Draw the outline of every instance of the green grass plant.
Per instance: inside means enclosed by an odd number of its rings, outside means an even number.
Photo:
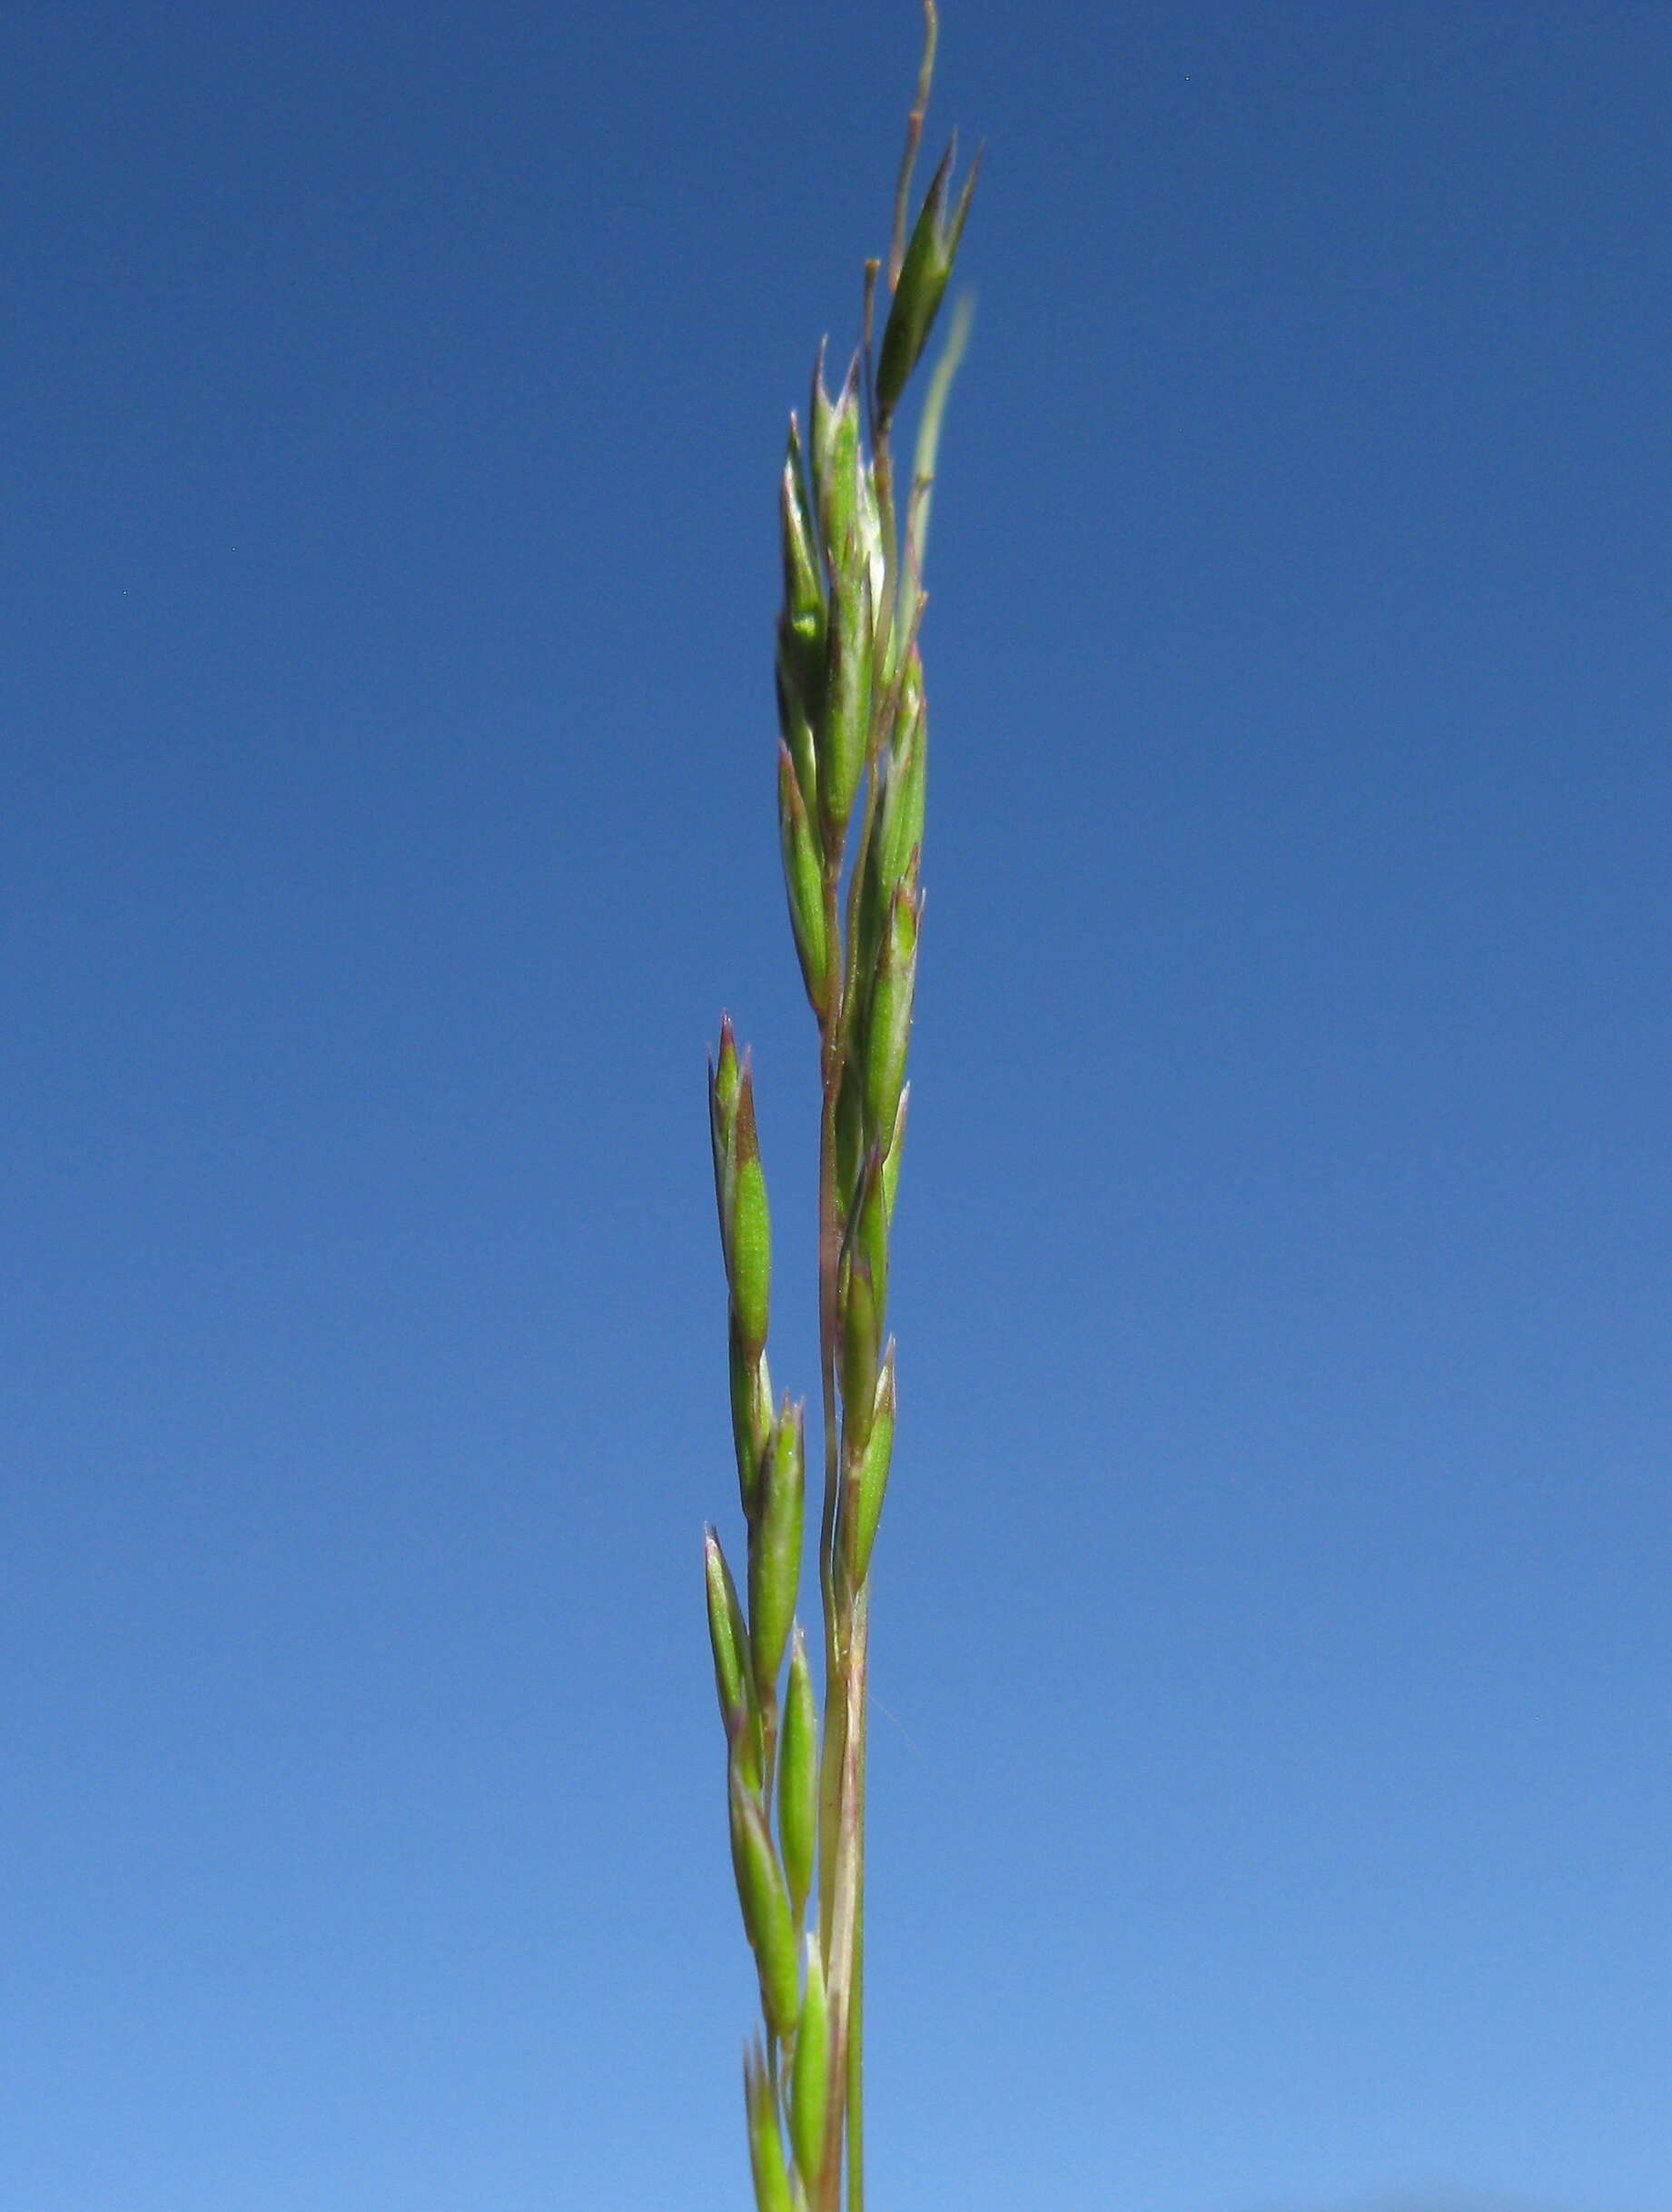
[[[955,198],[950,146],[910,223],[912,183],[934,69],[937,25],[927,0],[924,54],[896,191],[889,255],[866,263],[859,346],[834,394],[819,348],[805,438],[793,413],[778,492],[784,587],[777,628],[777,818],[792,933],[816,1030],[819,1070],[817,1264],[823,1492],[817,1531],[817,1583],[822,1619],[822,1707],[798,1608],[805,1544],[806,1404],[775,1395],[767,1362],[772,1239],[750,1068],[727,1019],[709,1070],[710,1134],[729,1304],[729,1395],[747,1554],[741,1589],[712,1525],[704,1536],[708,1623],[727,1748],[728,1820],[738,1897],[759,1979],[762,2022],[744,2058],[747,2132],[757,2212],[864,2212],[863,2030],[866,1745],[871,1562],[890,1473],[895,1421],[896,1346],[885,1334],[891,1235],[909,1096],[906,1072],[921,926],[927,719],[920,643],[930,497],[946,392],[968,336],[968,305],[960,302],[924,399],[907,483],[896,485],[895,419],[945,297],[976,177],[973,167]]]

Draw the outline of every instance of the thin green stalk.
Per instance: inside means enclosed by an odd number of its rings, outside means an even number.
[[[863,1997],[865,1918],[864,1817],[864,1763],[860,1769],[860,1854],[857,1873],[857,1893],[853,1954],[846,2087],[849,2151],[848,2181],[848,2212],[864,2212],[865,2196],[863,2149]]]
[[[864,1806],[864,1726],[866,1699],[869,1592],[862,1585],[853,1602],[845,1668],[846,1731],[844,1753],[829,1989],[833,2023],[831,2064],[832,2080],[839,2085],[845,2101],[850,2189],[863,2170],[863,2148],[855,2136],[857,2116],[848,2101],[850,2055],[862,2048],[857,2009],[859,1991],[855,1974],[860,1909]],[[840,2212],[841,2142],[834,2142],[821,2182],[819,2212]]]
[[[845,989],[821,1035],[821,1099],[818,1175],[819,1343],[825,1476],[819,1552],[821,1566],[832,1557],[838,1491],[838,1437],[836,1411],[837,1338],[837,1263],[843,1236],[836,1162],[836,1116],[842,1066],[842,1009],[848,994]],[[838,941],[838,868],[826,867],[823,881],[823,901],[829,942]]]
[[[847,2212],[864,2212],[863,2040],[863,1966],[864,1962],[866,1734],[868,1710],[866,1667],[868,1650],[868,1585],[861,1590],[855,1641],[859,1652],[856,1698],[856,1741],[852,1761],[854,1800],[852,1891],[853,1909],[848,1972],[848,2001],[845,2015],[846,2038],[845,2090],[847,2128],[848,2183]]]

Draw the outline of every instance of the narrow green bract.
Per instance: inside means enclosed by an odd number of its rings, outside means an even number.
[[[770,1374],[765,1353],[751,1358],[743,1343],[733,1315],[729,1330],[728,1354],[733,1428],[742,1508],[747,1519],[753,1520],[757,1509],[760,1473],[773,1431],[773,1406]]]
[[[884,1192],[889,1223],[893,1222],[910,1098],[910,1084],[903,1086],[895,1118],[893,1131],[883,1166]]]
[[[857,1506],[849,1565],[855,1585],[863,1584],[868,1574],[870,1557],[881,1515],[892,1459],[895,1424],[895,1348],[891,1340],[878,1378],[869,1433],[864,1450],[857,1492]]]
[[[798,1625],[792,1633],[787,1691],[785,1704],[779,1778],[779,1830],[783,1861],[796,1922],[800,1925],[811,1890],[816,1845],[818,1780],[817,1711],[805,1632]]]
[[[747,1066],[742,1076],[732,1149],[729,1193],[731,1210],[727,1244],[733,1304],[741,1344],[747,1358],[757,1359],[764,1349],[767,1334],[771,1269],[769,1210],[756,1128],[752,1079]]]
[[[758,2212],[796,2212],[787,2162],[775,2093],[765,2066],[755,2053],[748,2053],[745,2064],[745,2091],[749,2127],[751,2165]]]
[[[717,1688],[723,1723],[744,1781],[757,1790],[762,1779],[762,1744],[749,1661],[748,1635],[737,1593],[717,1533],[711,1527],[705,1532],[705,1559],[709,1625]]]
[[[842,580],[831,604],[827,630],[825,728],[817,756],[821,808],[826,855],[839,859],[844,838],[864,770],[870,721],[874,640],[871,589],[868,572],[860,570]]]
[[[922,918],[927,716],[919,636],[929,500],[948,384],[969,331],[963,301],[924,402],[909,474],[896,483],[892,423],[947,290],[975,185],[975,169],[950,209],[950,150],[907,232],[912,176],[930,87],[937,29],[934,0],[925,0],[925,38],[887,257],[866,264],[860,348],[833,397],[819,347],[804,441],[793,414],[777,490],[782,587],[775,663],[778,846],[796,955],[817,1031],[817,1299],[823,1494],[817,1509],[823,1715],[807,1635],[796,1625],[806,1522],[806,1406],[785,1396],[776,1413],[767,1350],[772,1286],[771,1227],[749,1063],[727,1019],[709,1074],[710,1133],[727,1294],[728,1394],[747,1555],[744,1604],[716,1531],[705,1532],[706,1597],[717,1692],[727,1742],[728,1823],[739,1903],[759,1979],[764,2043],[745,2054],[746,2107],[757,2212],[864,2212],[862,1990],[866,1769],[871,1564],[895,1445],[896,1356],[883,1338],[891,1293],[891,1244],[910,1087],[906,1081]],[[878,345],[875,312],[885,272],[890,294]]]
[[[881,1339],[880,1317],[873,1276],[863,1251],[853,1254],[846,1275],[842,1338],[842,1392],[845,1439],[850,1453],[863,1451],[869,1431]]]
[[[927,741],[926,706],[920,695],[912,699],[908,691],[895,726],[892,764],[882,799],[876,877],[878,894],[883,902],[891,900],[922,840],[925,805]]]
[[[870,1126],[875,1129],[892,1129],[903,1086],[912,1021],[921,901],[916,888],[916,869],[915,862],[892,898],[880,949],[867,1025],[866,1071],[866,1102]]]
[[[880,1332],[885,1318],[889,1269],[889,1235],[891,1225],[884,1171],[883,1146],[875,1141],[866,1161],[856,1203],[856,1246],[868,1268],[877,1328]]]
[[[764,1463],[758,1512],[750,1546],[748,1576],[751,1643],[755,1681],[763,1704],[770,1705],[796,1611],[802,1546],[805,1483],[805,1409],[786,1400]]]
[[[956,146],[949,146],[925,201],[904,260],[885,334],[876,378],[877,406],[884,415],[891,412],[918,360],[945,292],[979,172],[979,155],[971,171],[949,223],[945,220],[945,202]]]
[[[807,1937],[805,1988],[796,2039],[790,2088],[790,2135],[796,2166],[809,2189],[815,2185],[824,2157],[829,2100],[828,2003],[818,1945],[816,1937]]]
[[[860,433],[859,358],[856,354],[833,407],[823,388],[823,348],[815,374],[813,467],[826,560],[834,574],[847,565],[855,536],[859,500]]]
[[[792,415],[780,493],[780,518],[785,592],[785,611],[798,642],[816,653],[824,614],[825,585],[806,494],[803,461],[797,424]]]
[[[816,640],[809,646],[797,638],[786,614],[780,616],[776,678],[780,736],[790,753],[806,808],[811,816],[816,808],[818,784],[815,725],[823,716],[825,644],[822,623]]]
[[[781,742],[778,798],[781,848],[793,929],[808,999],[816,1014],[822,1015],[829,1006],[836,981],[825,903],[822,862],[787,744]]]
[[[731,1810],[734,1864],[746,1930],[756,1958],[767,2025],[774,2034],[787,2039],[794,2031],[799,2000],[797,1941],[788,1893],[765,1819],[751,1790],[734,1762],[731,1777]]]

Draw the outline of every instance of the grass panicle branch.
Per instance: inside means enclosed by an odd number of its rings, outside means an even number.
[[[784,589],[777,631],[778,835],[794,945],[818,1037],[818,1318],[823,1463],[816,1576],[822,1613],[823,1715],[799,1608],[806,1487],[806,1402],[775,1398],[767,1356],[772,1234],[749,1062],[727,1019],[709,1073],[710,1134],[728,1300],[729,1394],[745,1542],[744,1572],[735,1577],[716,1529],[705,1531],[705,1577],[715,1680],[727,1744],[728,1822],[738,1898],[760,1984],[761,2033],[745,2054],[746,2117],[757,2212],[864,2212],[863,2038],[866,1758],[871,1564],[894,1454],[897,1356],[886,1329],[890,1245],[909,1096],[906,1076],[924,902],[921,874],[928,736],[920,639],[930,496],[947,392],[969,336],[970,305],[960,301],[920,414],[903,532],[896,507],[893,438],[896,411],[924,353],[949,284],[980,162],[951,198],[955,148],[949,146],[909,227],[911,184],[933,79],[938,27],[934,0],[925,0],[925,46],[897,183],[888,255],[865,263],[861,344],[834,393],[818,350],[805,439],[792,413],[778,498]],[[887,301],[878,335],[879,281],[885,267]]]

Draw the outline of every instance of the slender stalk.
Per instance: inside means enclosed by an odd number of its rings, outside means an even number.
[[[846,2043],[845,2076],[848,2166],[848,2212],[864,2212],[863,2044],[863,1969],[864,1949],[866,1738],[868,1713],[867,1682],[869,1585],[860,1592],[854,1636],[856,1667],[850,1671],[849,1728],[853,1799],[852,1880],[852,1914],[848,1964],[848,2002],[844,2014]]]
[[[857,1875],[857,1890],[852,1969],[846,2088],[849,2150],[848,2182],[848,2212],[864,2212],[865,2194],[863,2151],[863,1985],[865,1920],[864,1807],[865,1773],[862,1757],[859,1780],[861,1850]]]
[[[857,2009],[858,1989],[855,1976],[862,1882],[864,1799],[864,1727],[868,1647],[868,1590],[861,1587],[852,1607],[845,1666],[846,1730],[843,1761],[830,1986],[833,2026],[830,2074],[846,2090],[861,2044]],[[841,2142],[833,2142],[821,2181],[820,2212],[840,2212]],[[863,2170],[862,2148],[855,2137],[856,2116],[850,2103],[846,2114],[850,2189]]]
[[[821,1568],[832,1558],[838,1493],[838,1437],[836,1400],[838,1356],[837,1268],[843,1225],[837,1181],[836,1116],[842,1069],[842,1017],[849,993],[844,989],[821,1033],[821,1101],[818,1173],[819,1339],[825,1476],[819,1552]],[[826,868],[822,888],[826,932],[830,943],[837,941],[839,857],[837,866]]]

